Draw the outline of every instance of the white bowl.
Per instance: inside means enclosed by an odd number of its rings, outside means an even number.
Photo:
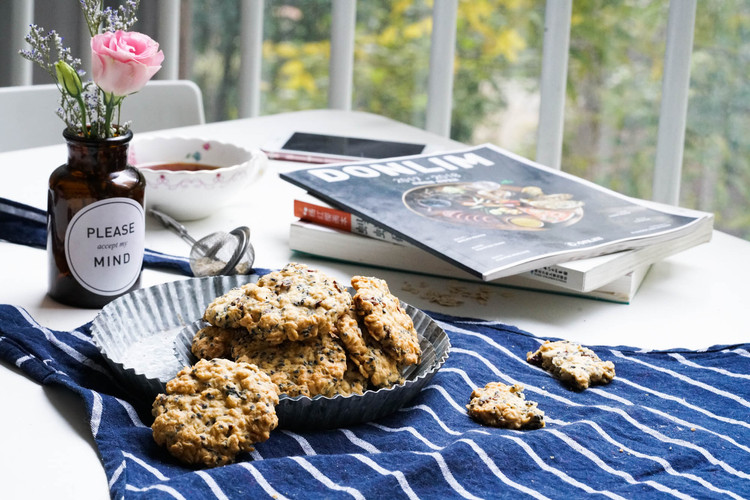
[[[195,138],[136,137],[129,147],[129,163],[139,169],[146,179],[146,207],[156,208],[179,220],[193,220],[207,217],[233,200],[254,181],[258,180],[267,167],[267,157],[259,150],[250,150],[231,144],[218,141]],[[206,166],[206,170],[153,170],[147,167],[166,163],[182,163]]]

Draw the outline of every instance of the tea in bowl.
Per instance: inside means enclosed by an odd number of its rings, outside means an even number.
[[[146,202],[148,207],[156,208],[178,220],[193,220],[206,217],[233,200],[254,181],[258,180],[267,167],[267,157],[259,150],[250,150],[231,144],[218,141],[195,138],[144,137],[135,139],[129,149],[129,163],[139,169],[146,179]]]

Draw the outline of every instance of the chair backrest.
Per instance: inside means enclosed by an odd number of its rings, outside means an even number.
[[[0,87],[0,151],[4,151],[62,143],[63,122],[55,117],[54,112],[58,108],[59,92],[55,84]],[[133,121],[133,131],[143,132],[205,123],[204,109],[201,91],[195,83],[184,80],[156,80],[150,82],[139,92],[128,97],[123,103],[121,121]]]

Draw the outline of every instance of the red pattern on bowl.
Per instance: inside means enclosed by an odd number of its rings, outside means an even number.
[[[149,207],[157,208],[178,220],[193,220],[206,217],[232,201],[253,182],[257,181],[265,171],[268,163],[265,154],[259,150],[249,150],[233,144],[197,138],[177,138],[147,137],[134,140],[130,147],[129,163],[137,167],[143,167],[158,164],[178,162],[220,167],[206,170],[174,171],[139,168],[147,180],[146,202]]]

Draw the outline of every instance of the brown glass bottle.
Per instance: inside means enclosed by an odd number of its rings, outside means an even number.
[[[129,142],[132,138],[132,131],[109,139],[88,139],[66,131],[63,134],[68,146],[68,162],[58,168],[50,175],[48,197],[48,228],[47,247],[49,267],[49,295],[57,301],[73,306],[96,308],[101,307],[115,298],[139,286],[143,256],[145,232],[144,198],[146,181],[139,171],[127,163]]]

